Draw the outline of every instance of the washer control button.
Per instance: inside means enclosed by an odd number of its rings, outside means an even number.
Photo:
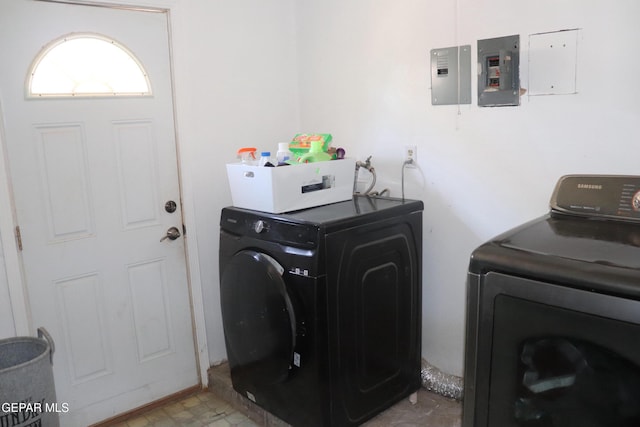
[[[266,230],[266,225],[263,220],[259,220],[254,223],[254,231],[259,234]]]

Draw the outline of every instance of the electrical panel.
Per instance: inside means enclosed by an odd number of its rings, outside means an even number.
[[[529,71],[528,94],[532,96],[541,95],[577,94],[577,47],[580,29],[573,29],[529,35],[528,60]]]
[[[471,45],[436,49],[431,49],[431,83],[432,105],[471,104]]]
[[[519,69],[519,35],[501,37],[482,40],[478,40],[478,106],[518,106],[520,99],[519,94],[520,90]]]

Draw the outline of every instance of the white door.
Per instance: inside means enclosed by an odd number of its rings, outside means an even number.
[[[196,362],[183,237],[160,241],[170,227],[182,228],[173,113],[168,31],[168,18],[165,13],[23,0],[13,0],[0,3],[0,95],[10,171],[23,246],[22,257],[34,327],[44,326],[53,337],[56,345],[53,368],[58,402],[67,403],[70,412],[61,414],[61,426],[86,426],[200,383]],[[153,96],[70,99],[26,99],[25,88],[29,66],[44,45],[66,34],[80,32],[98,33],[127,47],[139,60],[148,73]],[[168,200],[177,203],[174,213],[164,209]]]

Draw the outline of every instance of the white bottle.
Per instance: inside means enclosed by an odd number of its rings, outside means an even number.
[[[278,143],[278,150],[276,154],[277,167],[284,164],[289,160],[293,159],[293,155],[292,154],[289,150],[289,143],[287,142],[280,142],[282,143]]]
[[[261,157],[260,157],[258,165],[261,166],[266,166],[267,163],[271,163],[272,167],[273,165],[273,164],[271,160],[271,153],[267,151],[263,151],[265,152],[261,152]]]

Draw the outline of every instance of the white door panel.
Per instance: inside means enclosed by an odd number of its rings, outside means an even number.
[[[163,13],[19,0],[0,4],[0,49],[7,59],[0,68],[0,94],[3,107],[8,157],[18,219],[24,246],[22,255],[34,326],[45,326],[55,339],[54,372],[58,401],[69,403],[70,412],[62,415],[61,426],[81,426],[102,420],[198,383],[183,239],[159,241],[170,227],[182,228],[173,116],[167,16]],[[136,55],[150,76],[152,97],[72,99],[25,99],[25,81],[29,66],[42,47],[60,36],[74,32],[98,33],[119,41]],[[170,199],[178,205],[174,213],[165,212],[164,205]]]

